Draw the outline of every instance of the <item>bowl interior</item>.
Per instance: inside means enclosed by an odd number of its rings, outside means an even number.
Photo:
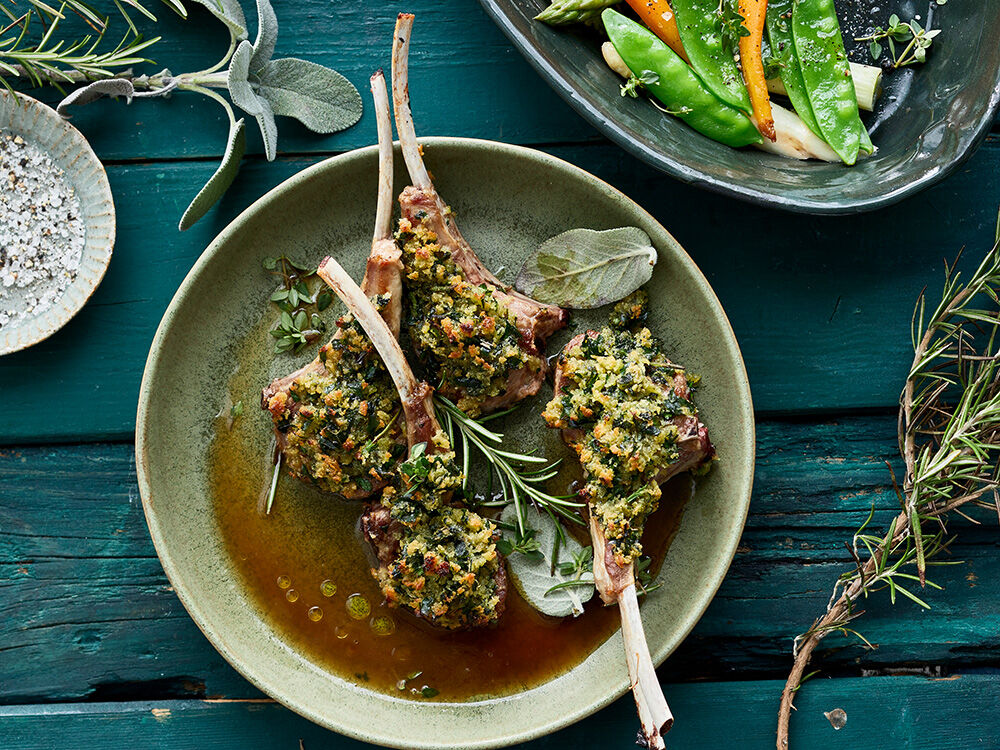
[[[274,314],[266,302],[275,282],[260,268],[263,258],[283,253],[313,262],[333,253],[357,278],[369,249],[376,185],[376,150],[369,148],[330,159],[290,179],[249,208],[212,243],[178,291],[156,334],[142,383],[137,430],[137,460],[140,489],[153,540],[171,582],[196,622],[222,654],[253,683],[286,705],[322,725],[368,741],[401,747],[492,747],[527,739],[566,725],[613,700],[628,688],[622,643],[617,633],[574,669],[537,688],[510,697],[464,703],[416,703],[377,693],[328,673],[280,640],[235,571],[215,521],[206,469],[213,418],[228,405],[228,387],[240,347],[258,347],[249,360],[265,362],[255,380],[263,387],[278,370],[292,370],[298,360],[273,360],[267,336],[260,336],[262,316]],[[721,459],[689,503],[660,575],[665,584],[644,604],[643,613],[653,658],[661,662],[699,619],[721,581],[737,545],[748,507],[753,468],[753,416],[746,376],[739,350],[723,311],[705,279],[672,237],[635,203],[589,174],[548,155],[515,146],[461,139],[425,139],[427,161],[442,195],[453,202],[462,231],[487,262],[511,280],[525,255],[545,239],[572,227],[608,228],[636,224],[650,235],[661,256],[650,286],[655,304],[653,327],[663,335],[674,357],[704,377],[697,400],[713,432]],[[240,429],[252,429],[266,446],[270,421],[249,402]],[[546,431],[539,422],[520,433],[527,444]],[[397,188],[406,185],[398,157]]]
[[[82,307],[101,281],[110,260],[115,236],[115,214],[111,191],[104,168],[81,133],[49,107],[29,97],[0,89],[0,131],[20,136],[48,155],[64,173],[80,202],[85,242],[76,278],[52,305],[40,313],[12,321],[0,329],[0,355],[26,348],[48,337],[68,322]],[[12,300],[24,298],[19,290],[13,289]]]
[[[966,158],[988,133],[1000,104],[1000,14],[981,0],[950,0],[946,5],[908,0],[875,3],[864,0],[837,0],[843,35],[852,61],[871,64],[866,42],[853,42],[896,13],[905,21],[919,15],[922,26],[944,29],[929,51],[927,62],[888,73],[884,92],[873,113],[862,113],[878,151],[853,167],[777,157],[751,148],[736,150],[714,142],[654,108],[647,100],[619,96],[620,78],[606,66],[599,51],[601,36],[569,27],[554,28],[533,19],[547,0],[480,0],[486,10],[551,86],[596,128],[632,154],[682,180],[754,202],[810,213],[844,213],[884,206],[943,178]]]

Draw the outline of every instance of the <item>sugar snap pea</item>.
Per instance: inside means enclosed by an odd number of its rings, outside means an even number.
[[[670,110],[693,128],[712,139],[733,147],[739,147],[762,142],[762,137],[746,115],[718,98],[687,63],[654,34],[639,24],[608,8],[600,15],[609,39],[629,69],[644,82],[648,90]]]
[[[816,120],[823,138],[846,164],[851,165],[856,162],[861,141],[861,125],[856,95],[834,5],[833,0],[794,0],[792,15],[792,38],[801,68],[806,91]]]
[[[801,69],[792,38],[792,18],[793,0],[769,0],[766,15],[769,42],[772,55],[781,63],[779,75],[795,111],[811,131],[821,138],[823,137],[813,112],[805,86]]]
[[[719,10],[726,6],[718,0],[671,0],[683,47],[693,68],[714,94],[724,102],[748,114],[752,111],[749,95],[744,84],[743,77],[735,58],[737,52],[736,45],[726,45],[723,32],[723,17]]]

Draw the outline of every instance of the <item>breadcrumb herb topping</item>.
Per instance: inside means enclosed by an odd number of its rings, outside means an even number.
[[[611,326],[587,334],[578,345],[568,348],[562,355],[563,388],[546,407],[543,416],[551,427],[578,431],[570,444],[580,457],[586,482],[582,492],[602,527],[620,565],[634,561],[641,553],[640,541],[646,517],[656,510],[662,492],[656,479],[662,468],[679,459],[678,428],[672,421],[679,416],[696,416],[694,403],[677,395],[673,389],[674,378],[685,371],[668,360],[661,343],[645,326],[632,331],[627,327],[646,320],[647,302],[644,293],[631,296],[614,307]]]
[[[393,476],[397,462],[405,453],[405,425],[400,412],[399,396],[381,359],[360,326],[349,313],[336,320],[342,335],[334,338],[320,349],[319,357],[325,368],[303,374],[293,381],[287,392],[277,392],[267,406],[275,417],[277,427],[286,437],[285,464],[290,475],[312,482],[320,488],[334,493],[369,492],[376,483],[383,484]],[[388,303],[388,295],[373,298],[373,304],[380,310]]]
[[[405,217],[400,223],[396,238],[401,247],[409,302],[406,323],[412,341],[422,365],[437,382],[437,389],[470,415],[477,416],[484,401],[505,392],[509,374],[526,367],[535,373],[543,367],[541,359],[527,350],[513,314],[504,303],[496,299],[488,286],[468,283],[462,270],[451,258],[450,252],[438,244],[436,234],[422,222],[414,225]]]
[[[502,599],[498,574],[502,559],[496,548],[498,530],[495,523],[465,508],[448,505],[449,494],[461,488],[462,475],[455,463],[453,452],[425,455],[421,444],[414,448],[408,461],[400,466],[401,485],[399,489],[387,488],[381,501],[401,528],[399,553],[390,564],[374,572],[387,601],[392,605],[407,608],[445,628],[456,629],[485,625],[498,619]]]

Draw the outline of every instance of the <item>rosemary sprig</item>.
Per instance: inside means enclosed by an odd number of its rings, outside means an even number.
[[[577,511],[583,505],[573,500],[574,495],[554,496],[543,490],[545,482],[557,475],[561,460],[551,462],[540,456],[503,450],[503,435],[486,427],[484,423],[510,413],[513,409],[493,414],[478,420],[471,418],[445,397],[436,395],[435,402],[442,425],[455,446],[456,431],[462,446],[463,472],[467,481],[472,446],[488,461],[492,477],[496,477],[500,486],[501,501],[483,503],[483,505],[506,505],[514,502],[517,512],[519,538],[523,538],[528,530],[526,511],[528,501],[542,510],[578,524],[584,524]]]
[[[848,625],[864,613],[855,609],[858,601],[886,588],[893,603],[898,594],[928,609],[930,604],[912,591],[915,586],[941,588],[926,578],[927,567],[952,563],[935,560],[952,541],[947,532],[948,516],[954,512],[976,523],[960,508],[974,505],[1000,514],[1000,221],[993,248],[966,282],[956,270],[957,262],[947,266],[941,301],[930,311],[925,294],[919,295],[912,322],[913,361],[899,402],[899,448],[906,468],[902,487],[892,478],[902,508],[883,535],[867,532],[871,513],[847,546],[855,566],[838,578],[825,614],[795,640],[794,663],[783,692],[779,713],[777,749],[787,750],[789,720],[793,697],[814,649],[825,635],[835,631],[859,637],[868,646],[872,645]]]

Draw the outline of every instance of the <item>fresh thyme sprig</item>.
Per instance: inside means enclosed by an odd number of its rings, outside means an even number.
[[[883,53],[883,41],[888,45],[893,68],[898,68],[926,61],[927,50],[931,47],[933,39],[941,33],[940,29],[924,29],[915,19],[904,23],[895,13],[889,17],[887,28],[878,27],[868,36],[856,37],[855,41],[869,41],[869,54],[876,63]],[[897,54],[896,43],[905,44]]]
[[[290,351],[297,353],[305,346],[319,339],[326,327],[318,314],[331,304],[334,295],[324,286],[315,296],[310,292],[308,284],[315,276],[315,270],[297,264],[285,255],[274,258],[266,258],[263,262],[264,269],[282,278],[281,287],[270,296],[270,300],[282,311],[277,325],[269,332],[275,339],[275,353]],[[316,312],[309,312],[312,306],[316,307]]]
[[[573,500],[574,495],[554,496],[543,490],[544,483],[556,475],[561,460],[551,462],[540,456],[503,450],[503,434],[490,430],[484,423],[510,413],[513,409],[493,414],[477,420],[470,417],[444,396],[436,395],[435,400],[439,416],[453,446],[456,442],[456,433],[462,447],[462,470],[467,482],[472,446],[489,462],[489,469],[499,482],[502,501],[487,501],[482,505],[506,505],[513,502],[517,510],[519,538],[523,538],[528,530],[526,510],[528,502],[549,513],[558,515],[574,523],[584,524],[577,511],[583,505]]]
[[[777,750],[787,750],[789,720],[792,700],[814,649],[825,635],[835,631],[859,637],[866,645],[870,645],[850,624],[864,613],[855,608],[860,600],[887,588],[894,603],[897,593],[928,609],[930,605],[911,590],[915,586],[941,588],[926,579],[927,567],[950,563],[934,560],[952,541],[947,532],[947,517],[953,512],[975,522],[960,509],[964,506],[976,506],[1000,513],[1000,220],[994,246],[966,282],[956,270],[957,262],[947,266],[941,301],[931,310],[924,293],[919,296],[912,322],[913,360],[900,400],[899,444],[906,471],[901,488],[892,475],[901,509],[883,536],[867,532],[870,514],[847,547],[856,565],[837,579],[827,610],[809,629],[795,639],[795,659],[782,696],[777,735]]]

